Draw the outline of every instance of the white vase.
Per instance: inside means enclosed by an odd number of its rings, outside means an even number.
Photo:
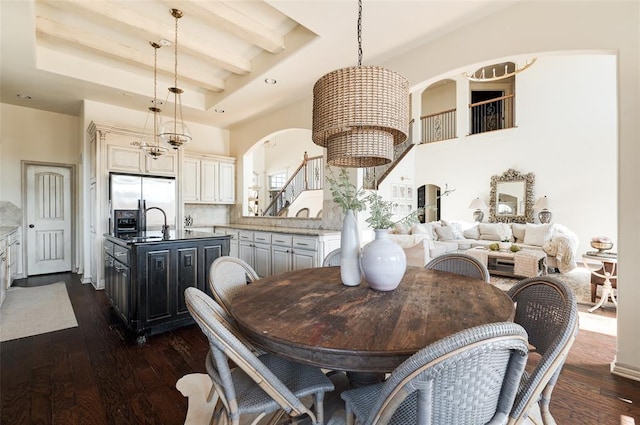
[[[394,290],[399,284],[403,277],[406,270],[406,257],[404,251],[399,244],[392,241],[388,238],[388,229],[375,229],[375,239],[364,246],[362,250],[362,268],[365,279],[372,289],[380,291],[387,291]]]
[[[359,285],[362,279],[362,275],[360,265],[361,247],[360,249],[359,235],[356,218],[353,210],[347,210],[343,221],[343,225],[341,234],[340,271],[342,283],[347,286],[355,286]]]

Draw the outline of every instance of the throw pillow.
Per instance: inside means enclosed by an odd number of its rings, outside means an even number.
[[[554,227],[553,223],[548,224],[526,224],[526,229],[524,239],[524,244],[538,246],[542,246],[552,238]]]
[[[512,223],[511,227],[513,235],[515,239],[515,242],[520,243],[522,243],[524,240],[526,228],[526,224],[514,223]]]
[[[477,224],[474,224],[474,225],[464,230],[463,233],[464,238],[478,240],[480,235],[479,233],[479,229]]]
[[[412,225],[410,230],[410,234],[415,235],[422,234],[427,235],[427,238],[431,240],[432,238],[432,231],[429,225],[427,224],[417,223]]]
[[[391,233],[396,234],[406,235],[410,233],[410,227],[403,223],[396,223],[393,227]]]
[[[512,241],[512,234],[510,225],[506,223],[479,223],[479,229],[480,235],[479,239],[484,240],[491,240],[498,241],[507,240]]]
[[[438,240],[452,240],[454,239],[453,235],[453,231],[451,226],[442,226],[438,227],[435,227],[435,231],[438,237]]]
[[[453,235],[453,239],[457,240],[462,239],[464,239],[462,224],[459,222],[441,220],[444,226],[451,227]]]

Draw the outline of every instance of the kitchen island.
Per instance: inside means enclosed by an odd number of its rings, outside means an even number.
[[[104,235],[104,261],[105,291],[109,297],[115,312],[133,334],[139,344],[145,343],[147,336],[163,332],[193,323],[184,300],[184,290],[188,287],[193,286],[211,295],[208,282],[210,264],[217,258],[229,254],[229,235],[183,230],[185,231],[171,231],[166,239],[161,232],[144,232],[125,237],[115,237],[109,234]]]

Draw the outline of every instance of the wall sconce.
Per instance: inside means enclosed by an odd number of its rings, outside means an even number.
[[[546,224],[551,222],[552,218],[552,213],[547,209],[549,205],[548,200],[546,195],[539,198],[534,205],[534,209],[539,210],[538,216],[540,223]]]
[[[485,202],[479,198],[475,198],[471,203],[468,208],[476,210],[473,213],[473,217],[476,222],[482,222],[482,221],[484,217],[484,212],[481,210],[487,209],[487,206]]]

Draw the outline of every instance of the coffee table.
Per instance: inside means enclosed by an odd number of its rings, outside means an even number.
[[[546,260],[547,256],[545,252],[537,250],[523,249],[514,253],[508,250],[503,250],[493,251],[485,247],[475,247],[465,251],[465,254],[472,256],[485,264],[491,275],[496,275],[512,277],[532,277],[547,274],[547,265]]]

